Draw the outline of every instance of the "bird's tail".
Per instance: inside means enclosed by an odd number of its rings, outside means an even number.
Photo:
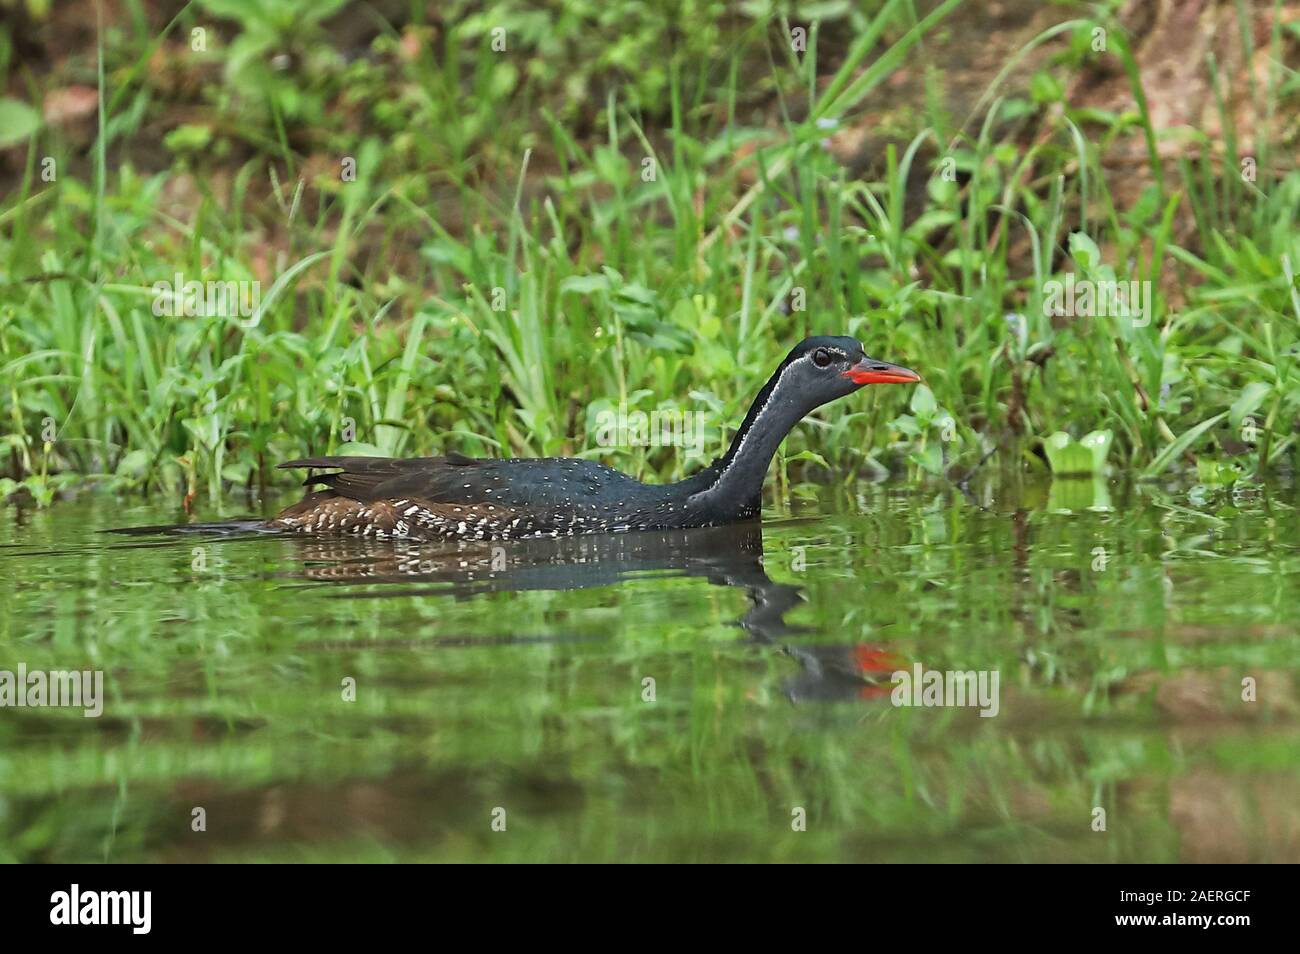
[[[103,532],[127,535],[159,535],[206,534],[233,535],[251,533],[276,533],[275,528],[269,527],[264,519],[256,518],[243,518],[233,520],[184,524],[118,528],[109,529]]]

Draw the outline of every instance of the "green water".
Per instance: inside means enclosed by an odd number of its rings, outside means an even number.
[[[252,535],[104,535],[105,528],[178,522],[174,509],[92,495],[45,511],[0,510],[0,670],[102,669],[103,715],[90,719],[74,708],[0,708],[0,858],[23,861],[452,860],[1300,861],[1300,723],[1295,682],[1300,649],[1300,528],[1289,486],[1232,496],[1147,487],[1056,486],[962,494],[865,485],[769,515],[764,526],[674,535],[638,534],[547,544],[435,548]],[[928,669],[997,672],[999,710],[891,705],[890,671],[919,664]],[[1241,699],[1249,677],[1257,700]]]

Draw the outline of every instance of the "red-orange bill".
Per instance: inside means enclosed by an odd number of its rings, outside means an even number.
[[[855,382],[860,385],[898,383],[915,383],[921,381],[921,377],[915,372],[909,369],[868,358],[861,361],[842,374]]]

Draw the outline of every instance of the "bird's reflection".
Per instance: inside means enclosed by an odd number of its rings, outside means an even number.
[[[799,640],[813,631],[787,622],[784,614],[805,600],[799,586],[772,581],[763,567],[763,532],[758,522],[714,528],[593,535],[502,543],[480,542],[425,543],[289,536],[304,567],[293,576],[323,583],[369,582],[391,584],[381,589],[351,590],[337,594],[351,599],[426,594],[467,596],[500,591],[567,590],[607,586],[645,575],[702,577],[712,584],[744,589],[752,605],[737,622],[754,645],[775,647],[798,663],[801,671],[784,682],[783,691],[794,702],[866,699],[889,695],[889,674],[901,667],[901,659],[871,644],[829,645]]]

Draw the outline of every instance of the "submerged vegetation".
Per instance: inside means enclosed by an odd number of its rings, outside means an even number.
[[[965,475],[985,461],[1043,469],[1092,431],[1109,435],[1090,471],[1109,465],[1153,477],[1178,468],[1218,483],[1293,469],[1300,398],[1300,237],[1293,224],[1300,183],[1294,164],[1297,30],[1276,4],[1226,5],[1215,49],[1196,64],[1212,94],[1218,130],[1158,125],[1138,33],[1114,3],[1057,6],[986,75],[953,62],[951,51],[1008,37],[968,37],[970,9],[959,0],[816,4],[817,21],[787,3],[613,2],[390,4],[200,0],[185,4],[122,3],[125,16],[94,30],[95,4],[77,3],[84,43],[62,58],[23,63],[24,31],[69,29],[41,4],[2,0],[20,19],[0,29],[0,115],[0,417],[0,493],[24,492],[43,504],[84,481],[200,496],[215,506],[234,490],[270,483],[276,461],[311,453],[591,455],[644,476],[681,477],[684,456],[651,447],[604,447],[594,436],[599,409],[706,411],[709,453],[717,452],[775,360],[807,333],[855,334],[874,355],[919,369],[927,387],[873,395],[801,427],[787,442],[781,472],[797,488],[805,473]],[[187,283],[235,283],[244,307],[184,308]],[[1125,90],[1117,106],[1082,95],[1103,81]]]

